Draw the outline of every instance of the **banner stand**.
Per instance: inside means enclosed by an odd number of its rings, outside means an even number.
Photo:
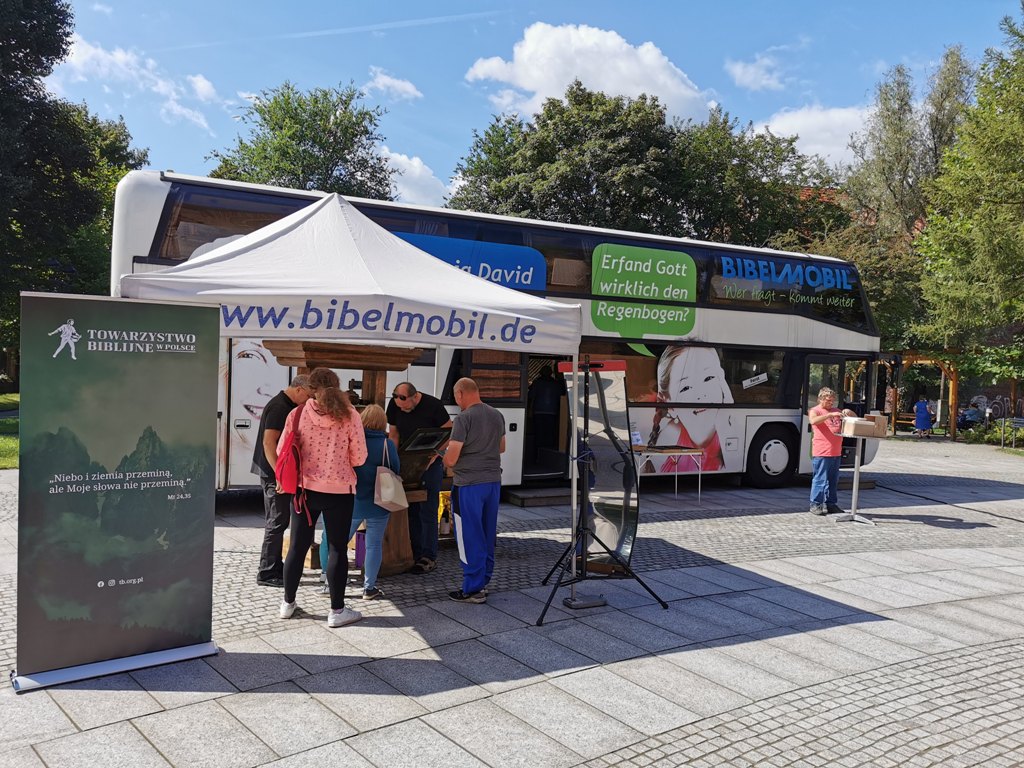
[[[12,684],[17,694],[32,690],[140,669],[174,663],[217,654],[218,649],[215,643],[211,641],[203,643],[87,664],[21,676],[12,671]]]

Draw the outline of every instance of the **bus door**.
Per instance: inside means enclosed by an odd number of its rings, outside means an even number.
[[[811,473],[811,443],[812,433],[807,414],[808,410],[817,404],[817,394],[823,387],[829,387],[837,393],[837,407],[849,409],[862,416],[871,409],[869,398],[873,398],[877,372],[873,357],[808,356],[805,372],[799,472]],[[844,438],[841,466],[851,468],[854,464],[854,451],[857,441],[851,438]],[[873,457],[877,447],[877,441],[865,439],[862,463],[867,463]]]
[[[527,366],[527,394],[523,464],[523,481],[562,479],[568,475],[568,450],[570,435],[569,408],[565,378],[558,370],[558,362],[572,359],[564,356],[550,356],[530,355]]]

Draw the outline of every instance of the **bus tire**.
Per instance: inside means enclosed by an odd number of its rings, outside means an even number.
[[[747,466],[744,478],[746,484],[759,488],[774,488],[781,487],[790,481],[794,476],[797,464],[797,436],[791,428],[778,424],[768,424],[759,429],[750,445],[747,458]]]

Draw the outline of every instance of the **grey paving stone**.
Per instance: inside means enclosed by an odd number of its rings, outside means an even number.
[[[624,582],[608,581],[600,585],[600,592],[607,601],[611,608],[622,610],[643,605],[648,605],[656,602],[655,598],[641,589],[637,591],[623,587]],[[576,616],[575,610],[572,616]]]
[[[1020,566],[1020,562],[1015,558],[1010,558],[995,552],[964,547],[955,547],[951,548],[930,548],[925,551],[917,550],[920,554],[943,559],[962,567],[986,567]]]
[[[686,601],[671,602],[667,611],[657,605],[647,606],[630,610],[626,613],[638,619],[655,625],[686,638],[689,642],[714,639],[736,634],[733,630],[708,620],[682,607]]]
[[[543,602],[521,592],[502,592],[489,595],[486,604],[520,620],[527,625],[534,625],[544,606]],[[544,621],[550,623],[572,618],[569,613],[553,603],[546,613]]]
[[[720,685],[696,673],[658,657],[644,657],[611,664],[604,668],[617,675],[633,682],[705,718],[748,704],[751,699],[729,688]]]
[[[963,647],[962,643],[917,627],[902,623],[895,617],[887,616],[884,621],[879,621],[876,615],[855,615],[838,620],[844,623],[848,623],[864,632],[898,644],[902,644],[923,654],[933,654],[957,649]]]
[[[551,603],[551,607],[557,607],[571,617],[578,618],[613,611],[614,607],[606,605],[583,609],[572,609],[564,606],[563,600],[571,596],[572,592],[569,587],[561,587],[557,591]],[[611,582],[599,581],[594,580],[577,585],[576,596],[599,597],[611,586]],[[541,610],[551,594],[551,585],[521,589],[521,593],[538,601],[541,605]],[[616,581],[613,585],[626,590],[628,585],[626,581]],[[539,615],[539,610],[537,615],[525,623],[535,625]]]
[[[48,768],[78,768],[82,766],[102,766],[106,768],[166,768],[170,765],[150,743],[128,722],[119,722],[39,744],[36,749]]]
[[[422,650],[430,645],[426,640],[402,628],[395,627],[387,617],[366,617],[360,622],[332,630],[344,641],[357,649],[368,658],[384,658]]]
[[[923,603],[939,603],[958,599],[959,595],[954,592],[924,585],[912,579],[897,574],[897,576],[877,576],[864,579],[865,582],[880,586],[902,594],[907,594],[915,596]]]
[[[422,768],[426,766],[443,766],[447,768],[486,768],[485,764],[421,721],[408,721],[360,735],[348,741],[350,746],[369,760],[373,765],[391,768]]]
[[[913,573],[901,575],[902,579],[927,587],[934,588],[951,594],[961,599],[990,596],[990,590],[982,588],[976,585],[972,585],[953,579],[948,578],[947,574],[954,573],[948,571],[936,573]]]
[[[287,756],[353,735],[357,731],[294,683],[286,682],[220,699],[218,703],[279,755]]]
[[[492,768],[534,768],[541,765],[547,768],[567,768],[579,762],[581,756],[510,714],[490,701],[483,700],[427,715],[423,720],[434,729]],[[466,727],[466,723],[473,723],[471,728]]]
[[[662,595],[662,599],[669,600],[682,599],[686,597],[701,596],[729,592],[734,590],[719,584],[702,579],[687,572],[693,569],[682,569],[678,570],[671,570],[657,571],[644,575],[645,580],[648,574],[651,579],[671,587],[683,594],[669,598]],[[654,587],[657,593],[659,587]]]
[[[542,683],[518,689],[494,697],[492,702],[585,758],[592,759],[641,740],[643,735],[620,721],[549,683]]]
[[[536,633],[532,628],[522,628],[484,637],[480,640],[495,649],[550,677],[577,671],[595,665],[592,660]]]
[[[879,659],[856,652],[845,647],[822,639],[811,633],[803,633],[798,631],[768,630],[751,635],[756,639],[826,666],[834,670],[836,676],[860,672],[882,666]]]
[[[308,768],[326,766],[341,768],[377,768],[344,741],[337,741],[329,744],[264,764],[261,768]]]
[[[295,680],[297,684],[359,731],[371,730],[425,714],[427,710],[419,704],[362,667],[349,667]]]
[[[205,661],[240,690],[249,690],[296,678],[308,674],[305,670],[260,638],[223,643],[217,656],[208,657]]]
[[[778,604],[763,600],[751,594],[738,592],[712,596],[708,598],[725,606],[766,622],[766,626],[789,626],[807,621],[807,615],[786,608]]]
[[[363,667],[430,711],[447,708],[489,696],[487,690],[476,685],[441,662],[432,649],[367,663]]]
[[[744,612],[742,609],[730,607],[725,603],[708,598],[697,598],[689,600],[680,601],[672,605],[674,609],[696,618],[705,619],[726,628],[733,634],[740,634],[774,627],[774,623]]]
[[[1024,629],[1020,624],[1002,619],[971,609],[971,601],[964,601],[959,603],[924,606],[919,610],[931,613],[941,618],[957,622],[969,627],[976,628],[981,631],[988,634],[990,640],[997,638],[1015,638],[1024,636]]]
[[[661,658],[752,699],[758,699],[792,690],[797,686],[789,681],[746,663],[715,649],[695,646],[661,654]]]
[[[843,648],[886,663],[895,663],[921,657],[921,653],[904,645],[890,641],[869,633],[856,626],[847,624],[839,625],[820,621],[799,625],[794,628],[800,632],[815,637]]]
[[[859,612],[860,611],[846,604],[818,598],[795,587],[779,587],[756,590],[749,593],[754,596],[783,606],[818,619],[830,619]]]
[[[547,678],[531,668],[478,640],[466,640],[436,648],[435,652],[442,663],[460,675],[482,687],[491,693],[498,693],[542,681]]]
[[[992,639],[985,631],[939,615],[930,609],[935,606],[922,606],[917,608],[906,608],[890,610],[885,615],[900,623],[915,627],[929,633],[950,639],[965,645],[976,645],[985,643]]]
[[[647,654],[646,650],[611,636],[580,621],[563,621],[537,628],[534,631],[574,651],[582,654],[602,664]]]
[[[261,639],[309,673],[316,673],[361,663],[366,660],[365,655],[341,637],[339,633],[318,624],[306,623],[291,630],[263,635]]]
[[[781,585],[792,586],[807,583],[817,583],[822,581],[821,574],[808,568],[803,568],[785,559],[763,560],[740,563],[739,565],[755,574],[770,579],[775,582],[775,586]]]
[[[824,582],[836,579],[844,579],[859,578],[880,574],[874,573],[871,567],[858,567],[857,563],[850,560],[843,561],[832,555],[806,555],[786,559],[787,562],[820,574],[818,581]]]
[[[841,598],[849,604],[857,603],[856,607],[863,610],[861,601],[865,599],[884,606],[883,610],[897,608],[914,607],[931,601],[916,594],[896,590],[878,583],[873,583],[867,579],[847,579],[828,582],[826,586],[835,593],[849,595],[849,598]]]
[[[214,701],[207,701],[145,716],[132,721],[142,734],[174,765],[201,766],[212,768],[246,768],[276,759],[277,755],[253,734]]]
[[[525,622],[486,604],[470,604],[458,603],[450,601],[432,603],[430,607],[437,611],[483,635],[487,635],[519,628],[526,626]],[[538,614],[543,605],[538,607]]]
[[[7,752],[0,751],[0,768],[47,768],[32,747],[22,747],[22,748]]]
[[[800,587],[803,592],[827,600],[850,607],[859,612],[878,612],[891,609],[893,606],[866,597],[853,587],[853,591],[846,591],[834,588],[831,584],[805,584]]]
[[[833,669],[825,665],[797,655],[780,648],[748,638],[732,638],[728,640],[714,641],[704,644],[705,647],[716,649],[740,661],[801,686],[811,685],[835,678],[836,674]]]
[[[85,730],[160,711],[164,708],[151,696],[127,673],[72,683],[50,689],[49,694],[58,705],[75,723],[80,729]]]
[[[742,574],[736,571],[725,570],[717,566],[698,566],[684,569],[679,572],[687,576],[692,576],[731,591],[742,591],[776,585],[772,581],[754,573]]]
[[[46,691],[33,691],[18,695],[9,686],[0,686],[0,752],[10,751],[64,735],[74,733],[78,730],[71,721],[60,709]]]
[[[133,679],[166,709],[193,704],[237,692],[237,688],[222,676],[202,659],[196,659],[183,662],[133,671],[130,673]]]
[[[649,651],[661,651],[692,643],[690,639],[671,631],[638,619],[626,611],[616,611],[609,613],[582,618],[580,621],[608,635]]]
[[[552,684],[639,732],[648,735],[658,734],[700,719],[699,715],[680,706],[601,667],[553,679]]]
[[[480,636],[478,632],[436,610],[430,606],[412,606],[398,609],[395,615],[388,616],[387,621],[394,626],[402,629],[432,648],[446,644],[470,639]]]

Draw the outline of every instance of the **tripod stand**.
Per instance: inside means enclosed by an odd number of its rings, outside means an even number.
[[[632,578],[650,594],[665,610],[668,606],[630,567],[626,560],[607,545],[588,525],[588,517],[591,507],[590,497],[593,455],[589,447],[590,376],[591,370],[606,367],[606,362],[591,363],[588,357],[579,367],[583,375],[583,433],[578,445],[577,468],[583,479],[579,494],[579,508],[574,517],[573,538],[561,556],[541,583],[546,585],[556,571],[560,572],[535,625],[541,625],[558,589],[565,584],[571,586],[571,595],[562,601],[568,608],[579,609],[602,606],[607,602],[603,596],[592,597],[576,596],[575,585],[593,578]],[[588,575],[589,541],[597,543],[619,567],[623,573],[612,573],[599,577]],[[576,567],[577,558],[575,553],[579,553],[579,571]],[[632,477],[635,486],[635,470]],[[631,452],[628,460],[632,462]],[[571,568],[571,577],[567,577]]]

